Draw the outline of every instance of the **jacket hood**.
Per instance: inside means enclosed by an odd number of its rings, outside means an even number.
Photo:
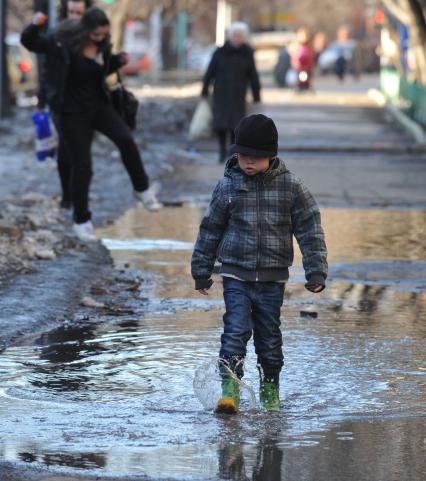
[[[250,176],[248,176],[243,172],[239,166],[238,161],[237,154],[229,158],[226,164],[224,173],[225,177],[230,177],[237,185],[246,184],[247,180]],[[257,174],[257,175],[253,177],[263,177],[265,183],[269,181],[267,180],[271,180],[277,176],[289,172],[283,160],[277,157],[276,157],[269,169],[264,173]]]

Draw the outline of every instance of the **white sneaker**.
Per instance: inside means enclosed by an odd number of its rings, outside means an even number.
[[[156,195],[159,189],[159,183],[153,183],[146,191],[140,192],[134,191],[134,195],[137,200],[141,201],[146,209],[150,211],[156,211],[160,210],[163,206],[158,200]]]
[[[83,223],[74,223],[73,226],[73,230],[79,239],[86,242],[90,242],[95,241],[97,240],[94,228],[92,223],[90,220]]]

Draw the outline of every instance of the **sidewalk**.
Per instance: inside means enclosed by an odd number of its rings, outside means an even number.
[[[265,87],[262,94],[263,104],[253,112],[262,112],[275,120],[279,133],[279,154],[291,170],[302,178],[313,192],[321,204],[328,206],[420,208],[426,208],[426,199],[423,180],[426,173],[426,164],[423,151],[415,149],[413,139],[402,130],[389,114],[368,97],[367,90],[375,85],[373,78],[363,84],[364,91],[360,90],[360,84],[349,79],[345,84],[319,85],[316,93],[296,94],[287,90]],[[185,172],[185,182],[190,193],[202,190],[207,198],[223,172],[223,166],[217,163],[216,139],[208,139],[193,144],[192,160],[199,168],[191,170],[189,180]]]

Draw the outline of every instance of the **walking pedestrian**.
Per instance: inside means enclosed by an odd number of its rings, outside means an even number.
[[[59,19],[62,20],[70,18],[79,20],[84,14],[88,8],[92,7],[93,3],[93,0],[61,0],[59,15]]]
[[[335,72],[338,79],[342,82],[343,82],[346,74],[347,66],[347,61],[343,47],[339,47],[338,54],[335,63]]]
[[[292,57],[292,65],[297,74],[297,86],[299,90],[309,90],[312,85],[312,78],[315,65],[315,54],[310,44],[310,34],[308,29],[303,27],[298,29],[297,34],[297,45],[294,49]]]
[[[220,370],[222,377],[222,398],[218,401],[216,412],[237,413],[240,399],[238,379],[243,377],[243,365],[248,341],[253,334],[260,375],[260,403],[266,410],[279,410],[279,376],[283,365],[282,338],[280,327],[280,311],[283,301],[285,286],[289,276],[288,268],[293,263],[293,236],[295,236],[301,249],[307,282],[304,287],[316,294],[324,289],[327,272],[326,248],[319,209],[310,192],[296,176],[287,169],[283,161],[277,157],[278,133],[273,120],[261,114],[244,117],[235,129],[236,140],[230,151],[235,155],[228,160],[224,175],[215,188],[209,208],[202,221],[192,257],[191,268],[196,290],[206,295],[213,282],[211,276],[216,258],[221,264],[220,273],[223,279],[223,292],[226,310],[223,318],[224,330],[221,337]]]
[[[274,69],[274,76],[276,83],[279,87],[287,87],[286,77],[288,72],[291,67],[291,60],[290,55],[288,51],[287,46],[284,45],[281,49],[279,53],[278,61]]]
[[[64,147],[63,142],[61,142],[62,136],[59,131],[60,130],[59,113],[50,108],[50,113],[58,135],[57,162],[62,194],[61,193],[60,208],[69,209],[72,207],[71,184],[71,172],[72,166],[71,162]],[[92,4],[92,0],[62,0],[59,18],[61,21],[67,19],[79,20],[83,16],[85,12]],[[48,78],[46,56],[45,54],[38,54],[39,87],[38,96],[38,110],[43,111],[48,104],[47,100]]]
[[[47,59],[48,85],[47,92],[49,104],[59,117],[61,141],[72,164],[71,183],[71,193],[73,206],[74,230],[78,237],[88,241],[96,239],[89,209],[89,190],[92,174],[91,146],[95,130],[101,132],[116,144],[121,154],[122,160],[132,182],[135,197],[142,202],[147,209],[153,211],[162,208],[156,197],[155,189],[149,183],[139,152],[128,127],[113,108],[106,80],[106,76],[116,71],[128,61],[128,55],[123,52],[116,55],[111,54],[110,35],[110,23],[105,13],[99,7],[90,7],[79,21],[69,19],[61,23],[55,35],[45,36],[40,34],[40,27],[45,22],[47,17],[41,13],[35,14],[33,21],[24,31],[21,39],[24,46],[35,52],[46,53]]]
[[[230,143],[234,143],[234,130],[240,119],[246,115],[246,95],[248,82],[250,82],[254,103],[260,102],[260,83],[255,64],[253,50],[248,44],[248,26],[242,22],[235,22],[230,27],[228,39],[224,45],[215,51],[205,74],[203,82],[202,96],[208,98],[210,82],[214,81],[213,98],[213,127],[217,135],[219,143],[219,162],[225,162],[227,154],[227,137],[230,136]]]

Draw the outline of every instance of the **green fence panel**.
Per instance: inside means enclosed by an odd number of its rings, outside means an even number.
[[[419,85],[419,84],[407,81],[405,78],[401,78],[400,87],[400,97],[403,99],[408,101],[408,105],[407,114],[412,118],[422,125],[426,127],[426,87]]]
[[[395,69],[391,68],[382,68],[380,74],[380,82],[381,90],[386,97],[394,103],[397,103],[400,108],[411,118],[426,128],[426,87],[420,85],[414,82],[408,81],[405,77],[401,77]]]

